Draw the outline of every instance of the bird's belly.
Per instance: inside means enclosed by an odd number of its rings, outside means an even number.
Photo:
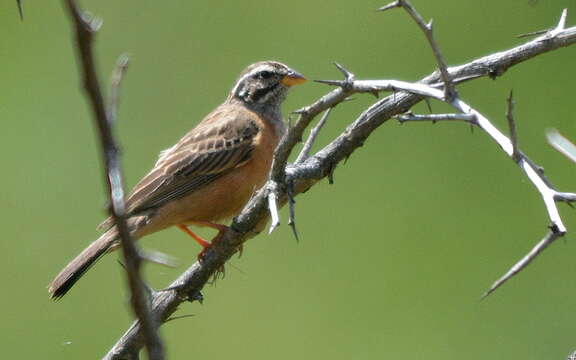
[[[255,151],[252,159],[242,166],[237,168],[206,186],[186,196],[168,203],[159,209],[149,218],[148,223],[138,230],[136,236],[140,237],[179,224],[194,224],[198,222],[217,222],[226,220],[238,215],[251,197],[267,180],[272,160],[272,151],[264,152]]]
[[[136,236],[140,237],[179,224],[193,224],[197,222],[218,222],[226,220],[238,215],[243,208],[257,190],[264,185],[269,176],[274,150],[278,142],[278,137],[270,127],[264,127],[262,132],[257,136],[251,158],[246,164],[234,169],[202,188],[181,198],[169,202],[155,211],[153,215],[148,218],[147,224],[139,228],[136,232]]]
[[[264,184],[268,176],[270,166],[269,165],[264,168],[263,164],[255,159],[251,159],[248,163],[234,170],[215,181],[197,194],[192,194],[182,199],[185,204],[182,209],[183,211],[182,217],[185,218],[185,223],[192,223],[196,221],[205,221],[216,222],[231,218],[239,213],[250,199],[253,194]]]

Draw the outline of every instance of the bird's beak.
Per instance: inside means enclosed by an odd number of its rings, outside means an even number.
[[[290,72],[282,78],[281,83],[284,85],[289,87],[292,86],[306,82],[307,80],[303,75],[293,70],[290,70]]]

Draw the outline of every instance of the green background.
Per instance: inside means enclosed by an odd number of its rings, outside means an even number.
[[[523,273],[485,301],[479,301],[482,292],[545,235],[548,219],[540,197],[527,179],[486,135],[461,123],[399,125],[392,121],[383,125],[335,174],[335,185],[323,181],[297,200],[297,222],[302,241],[296,243],[286,222],[270,236],[263,234],[247,243],[243,257],[231,260],[225,279],[205,288],[205,304],[183,304],[177,314],[195,316],[166,324],[161,330],[171,359],[547,359],[563,359],[575,349],[576,266],[572,233],[551,247]],[[66,262],[98,236],[94,228],[104,217],[105,192],[90,113],[79,89],[69,21],[59,1],[25,1],[25,22],[19,21],[14,1],[4,0],[0,6],[0,102],[2,170],[0,181],[2,312],[0,330],[3,359],[90,359],[102,356],[131,322],[122,268],[116,262],[117,254],[105,257],[60,303],[49,300],[45,286]],[[401,10],[377,13],[381,1],[85,1],[82,6],[105,20],[96,47],[101,78],[106,81],[118,54],[131,53],[132,63],[123,88],[118,133],[123,149],[126,182],[131,186],[152,166],[159,151],[170,146],[224,99],[238,73],[249,63],[270,58],[283,61],[312,79],[340,77],[330,62],[339,61],[362,78],[416,80],[434,70],[434,60],[421,32]],[[573,181],[576,167],[544,142],[544,129],[554,126],[569,138],[576,139],[574,104],[575,47],[552,52],[515,67],[498,80],[482,79],[458,87],[463,98],[505,130],[505,98],[512,87],[514,91],[521,147],[545,169],[560,190],[576,191]],[[413,1],[425,18],[434,18],[436,33],[448,63],[454,65],[519,44],[515,35],[554,26],[563,7],[571,6],[567,23],[574,24],[574,1],[485,0],[441,1]],[[146,277],[156,289],[166,285],[195,260],[199,247],[174,228],[146,238],[141,244],[177,256],[181,263],[175,270],[147,264]],[[336,108],[319,140],[318,147],[330,141],[375,99],[368,95],[356,95],[356,100]],[[309,103],[328,90],[327,86],[310,82],[294,90],[284,106],[285,114]],[[573,210],[560,205],[569,230],[576,229]],[[434,112],[448,111],[447,107],[433,103]],[[414,111],[426,112],[421,104]]]

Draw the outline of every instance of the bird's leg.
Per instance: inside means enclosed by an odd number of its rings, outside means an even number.
[[[228,226],[211,222],[205,221],[195,221],[194,224],[196,224],[200,226],[204,226],[212,228],[218,230],[218,234],[216,235],[212,241],[213,242],[220,238],[223,234],[228,228]],[[243,249],[243,245],[240,245],[238,249],[239,257],[243,256],[242,255]]]
[[[205,240],[190,230],[187,226],[182,224],[178,224],[177,227],[186,233],[190,236],[199,244],[205,249],[210,246],[210,243]]]
[[[202,246],[202,250],[198,256],[198,260],[202,260],[205,252],[212,243],[205,240],[196,234],[185,225],[181,224],[178,224],[177,227],[186,233]],[[227,226],[210,222],[204,221],[195,221],[193,224],[201,226],[206,226],[218,230],[218,234],[212,239],[212,242],[216,241],[228,228]]]

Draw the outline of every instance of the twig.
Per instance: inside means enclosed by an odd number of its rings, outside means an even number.
[[[434,37],[433,31],[432,20],[430,20],[427,24],[411,4],[408,0],[399,0],[379,9],[380,11],[384,11],[394,7],[402,7],[412,18],[424,33],[427,39],[437,61],[438,67],[445,86],[445,96],[447,101],[450,102],[459,96],[454,86],[453,80],[450,75],[444,58]]]
[[[310,123],[318,114],[331,107],[335,106],[346,99],[350,94],[348,90],[342,87],[322,97],[315,103],[307,107],[300,109],[296,112],[299,116],[295,125],[291,127],[278,146],[275,151],[273,163],[271,171],[271,179],[279,183],[285,183],[285,166],[288,160],[289,155],[294,147],[302,138],[304,132]],[[345,81],[351,81],[355,76],[339,64],[335,62],[335,66],[345,75]]]
[[[576,162],[576,146],[569,140],[563,136],[555,129],[549,129],[546,134],[547,139],[550,145],[569,159],[574,162]]]
[[[278,186],[276,182],[270,180],[269,185],[268,200],[268,205],[270,213],[271,219],[271,223],[269,233],[270,234],[280,225],[280,221],[279,216],[277,204],[277,196]]]
[[[331,91],[312,104],[299,110],[299,119],[283,139],[277,149],[273,173],[287,183],[293,182],[295,195],[307,190],[330,173],[331,169],[349,156],[381,125],[394,115],[403,113],[423,99],[422,95],[404,92],[397,92],[378,101],[367,109],[346,128],[344,132],[322,149],[301,163],[286,165],[291,149],[301,139],[303,132],[316,115],[341,102],[355,92],[365,92],[374,93],[375,89],[344,89],[340,87]],[[255,195],[221,238],[206,251],[203,263],[195,263],[168,287],[173,290],[159,292],[154,295],[152,310],[163,321],[176,311],[179,304],[190,299],[189,295],[200,291],[213,274],[221,266],[236,252],[237,247],[254,235],[254,231],[266,220],[269,214],[267,203],[268,191],[265,187]],[[510,67],[550,51],[576,43],[576,28],[572,27],[559,32],[557,36],[544,41],[534,39],[511,49],[486,56],[448,70],[455,83],[467,81],[484,76],[500,76]],[[109,351],[107,359],[119,359],[142,346],[139,323],[135,322]],[[424,84],[436,84],[441,80],[436,72],[420,80]],[[278,197],[280,206],[286,201],[285,189],[280,187]]]
[[[402,123],[409,121],[422,121],[435,123],[439,121],[464,121],[469,123],[474,124],[476,119],[474,115],[472,114],[455,113],[451,114],[436,114],[418,115],[410,113],[400,115],[396,116],[395,117],[401,125]]]
[[[65,5],[75,26],[76,36],[76,44],[82,72],[84,89],[91,105],[94,118],[98,131],[111,205],[110,212],[120,237],[131,295],[132,307],[136,316],[143,325],[146,348],[150,359],[159,360],[164,358],[163,345],[157,333],[157,324],[149,308],[144,286],[139,273],[139,267],[141,260],[126,223],[123,183],[117,147],[110,126],[116,112],[118,87],[127,63],[126,59],[122,57],[114,73],[114,81],[112,81],[111,100],[107,110],[96,73],[92,46],[94,35],[102,22],[83,15],[77,7],[74,0],[66,0]],[[132,358],[137,358],[137,350],[130,353]]]
[[[564,232],[567,231],[558,212],[554,202],[557,198],[559,193],[550,186],[548,181],[538,169],[540,168],[533,163],[530,159],[520,152],[520,158],[518,164],[542,195],[551,220],[553,225],[557,226],[559,231]],[[400,81],[378,80],[358,80],[349,85],[349,89],[367,92],[369,88],[372,91],[381,89],[388,90],[393,82],[395,88],[405,91],[409,91],[419,95],[424,95],[442,101],[445,99],[441,91],[423,84],[417,84],[405,83]],[[475,118],[474,124],[481,128],[511,157],[514,155],[514,148],[512,142],[490,122],[487,118],[460,99],[456,99],[450,104],[459,111]],[[428,118],[430,121],[439,121],[427,115],[421,118],[423,119]],[[406,117],[404,121],[408,121]]]
[[[128,55],[124,54],[119,57],[110,79],[110,83],[108,99],[107,104],[107,115],[108,125],[111,129],[115,125],[117,118],[119,98],[119,91],[122,80],[128,68],[129,62],[130,60]]]
[[[289,217],[288,224],[291,228],[294,236],[297,242],[299,241],[299,237],[298,232],[296,227],[295,216],[295,202],[294,185],[292,181],[287,182],[287,193],[289,208]]]
[[[526,33],[521,34],[517,35],[517,38],[523,38],[535,36],[544,34],[548,32],[550,30],[540,30],[538,31],[537,31]]]
[[[517,131],[516,126],[513,115],[514,105],[513,95],[513,91],[511,90],[507,99],[507,106],[506,117],[508,121],[508,124],[510,132],[510,139],[512,146],[512,157],[515,162],[519,162],[521,156],[518,147]]]
[[[551,29],[541,30],[517,35],[517,38],[521,38],[530,37],[538,35],[543,35],[544,33],[544,37],[554,37],[565,29],[565,25],[567,14],[567,9],[565,8],[562,12],[559,21],[555,27],[555,28]]]
[[[324,113],[324,114],[316,126],[312,130],[300,153],[294,163],[296,164],[300,163],[308,158],[310,154],[310,151],[320,131],[325,124],[333,108],[328,108]]]
[[[509,271],[496,281],[494,283],[489,290],[484,293],[481,299],[484,299],[491,294],[502,285],[521,271],[526,267],[549,245],[556,240],[565,234],[554,230],[550,230],[544,238],[526,255],[512,267]]]
[[[540,168],[524,154],[516,148],[512,141],[496,128],[492,124],[489,120],[460,99],[454,99],[451,103],[452,106],[463,113],[469,114],[475,118],[474,124],[481,128],[516,162],[540,193],[542,197],[550,219],[552,223],[551,227],[555,237],[548,242],[541,242],[548,244],[556,238],[564,235],[567,231],[558,211],[556,204],[557,201],[561,201],[570,202],[576,200],[576,194],[572,193],[564,193],[556,191],[550,183],[538,169]],[[441,91],[425,85],[416,84],[412,84],[404,88],[402,82],[395,82],[395,86],[405,91],[414,91],[418,94],[423,94],[427,93],[426,96],[443,101],[444,97]],[[487,295],[493,292],[494,290],[521,270],[543,250],[546,246],[537,246],[534,250],[503,277],[500,280],[493,289],[486,294]],[[377,89],[380,82],[382,89],[388,89],[390,85],[389,81],[356,81],[347,86],[352,89],[364,89],[368,88],[373,89]],[[425,118],[432,121],[437,121],[439,120],[429,116],[422,116],[421,120]],[[511,98],[509,96],[509,104],[508,113],[511,113]],[[409,121],[408,116],[403,121]]]
[[[567,8],[564,8],[562,12],[559,21],[554,29],[553,29],[548,33],[546,37],[551,38],[555,37],[559,34],[565,29],[565,25],[567,16]]]

